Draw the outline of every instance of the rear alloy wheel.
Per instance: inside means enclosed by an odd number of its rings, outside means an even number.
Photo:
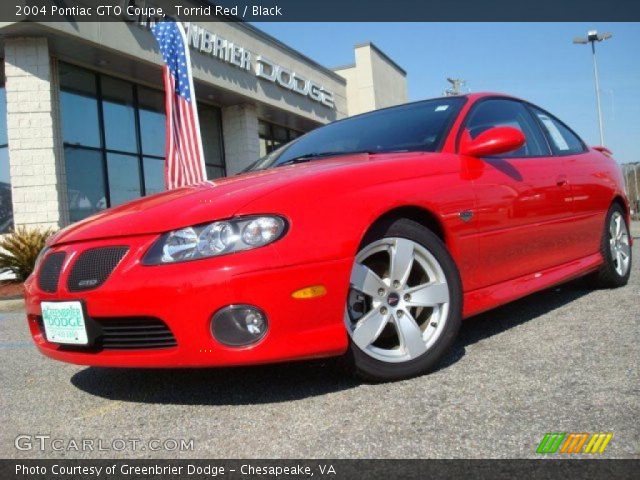
[[[611,257],[613,261],[615,272],[621,277],[626,276],[630,269],[631,255],[631,251],[629,243],[629,234],[625,220],[621,213],[617,210],[612,213],[609,228],[609,244]]]
[[[614,288],[626,285],[630,276],[632,256],[631,250],[629,229],[625,217],[624,210],[617,204],[613,204],[606,217],[605,227],[601,241],[601,254],[605,261],[598,271],[591,275],[590,279],[593,286],[601,288]]]
[[[345,323],[351,339],[350,352],[356,372],[367,380],[384,381],[400,379],[425,373],[437,362],[454,339],[459,327],[461,315],[461,292],[459,276],[453,261],[441,240],[431,232],[415,222],[401,219],[375,233],[357,255],[351,274],[351,285],[345,313]]]

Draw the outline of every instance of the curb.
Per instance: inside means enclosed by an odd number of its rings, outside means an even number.
[[[21,296],[14,296],[12,297],[8,297],[0,300],[0,312],[17,311],[24,309],[25,305],[25,299]]]

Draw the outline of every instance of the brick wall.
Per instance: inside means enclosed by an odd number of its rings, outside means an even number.
[[[8,144],[14,218],[15,225],[51,227],[56,228],[67,223],[66,204],[66,185],[60,141],[56,75],[45,38],[7,38],[5,42],[5,64]]]
[[[246,104],[224,107],[222,110],[222,125],[224,140],[225,159],[227,170],[227,175],[232,175],[239,172],[258,158],[260,153],[259,144],[258,120],[255,106]]]

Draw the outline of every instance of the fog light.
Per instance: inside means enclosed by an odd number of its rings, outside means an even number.
[[[214,338],[225,345],[234,346],[243,346],[252,344],[263,338],[267,331],[267,319],[265,314],[257,308],[249,305],[232,305],[223,308],[214,314],[211,323],[211,331]]]

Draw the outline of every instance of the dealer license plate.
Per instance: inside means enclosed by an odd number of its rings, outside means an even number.
[[[69,301],[67,302],[42,302],[41,305],[42,316],[47,340],[54,343],[88,345],[88,339],[82,305],[80,301]]]

